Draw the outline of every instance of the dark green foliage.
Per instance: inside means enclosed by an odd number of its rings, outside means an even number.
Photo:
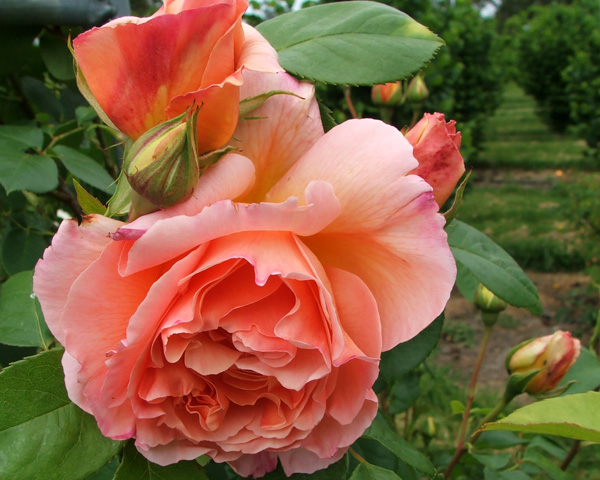
[[[591,73],[588,68],[580,68],[582,59],[580,55],[577,63],[580,67],[574,67],[567,73],[570,63],[579,50],[590,44],[592,36],[597,29],[597,6],[593,8],[582,3],[567,5],[553,3],[546,6],[536,6],[508,21],[510,34],[517,33],[517,62],[519,74],[517,79],[526,92],[534,97],[538,105],[538,112],[542,119],[556,132],[563,133],[573,121],[581,121],[571,117],[571,95],[576,93],[569,93],[569,85],[582,76],[590,78]],[[581,112],[580,117],[586,117],[585,113]],[[575,90],[582,91],[577,86]]]

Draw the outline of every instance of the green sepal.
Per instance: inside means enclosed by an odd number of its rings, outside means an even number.
[[[227,154],[233,151],[240,151],[236,147],[228,146],[226,148],[211,151],[199,156],[198,161],[199,166],[200,170],[200,176],[204,173],[209,166],[213,165],[223,157]]]
[[[292,92],[280,90],[274,90],[256,96],[247,98],[240,101],[239,108],[239,121],[246,119],[246,116],[254,110],[259,107],[269,98],[275,95],[279,95],[281,94],[294,96],[300,99],[304,99],[304,98]]]
[[[77,200],[84,214],[96,214],[105,215],[107,209],[97,198],[92,195],[73,177],[73,182],[75,190],[76,190]]]
[[[535,369],[522,373],[515,373],[510,375],[509,378],[506,389],[506,395],[510,395],[512,399],[513,398],[518,395],[525,392],[525,390],[530,381],[540,372],[544,369]]]
[[[462,204],[464,192],[472,173],[471,169],[466,175],[456,191],[453,202],[450,208],[445,212],[443,214],[446,220],[446,224],[445,227],[447,227],[456,217]]]
[[[127,178],[123,172],[121,172],[117,180],[115,192],[108,202],[106,211],[104,215],[108,217],[121,216],[126,215],[129,211],[131,203],[131,197],[132,189],[128,182]]]

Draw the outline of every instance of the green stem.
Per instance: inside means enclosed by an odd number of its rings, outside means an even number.
[[[575,440],[570,451],[569,451],[567,455],[564,459],[560,466],[561,471],[562,470],[566,470],[569,465],[578,452],[581,446],[581,441],[579,440]]]
[[[351,86],[347,85],[344,90],[344,96],[353,119],[357,119],[358,117],[357,113],[351,98]]]
[[[393,119],[394,107],[384,105],[380,107],[380,112],[381,120],[386,123],[390,125],[393,125]]]
[[[468,443],[472,445],[475,443],[483,431],[481,429],[485,424],[496,419],[499,415],[516,395],[512,388],[509,385],[505,390],[503,397],[500,401],[479,423],[473,434],[469,438]],[[444,476],[445,479],[449,479],[454,468],[462,457],[467,451],[465,444],[463,443],[456,451],[445,471]]]
[[[348,451],[355,459],[361,463],[368,463],[363,457],[358,454],[355,450],[350,447]]]
[[[472,375],[470,383],[467,392],[467,400],[465,410],[462,421],[457,445],[457,449],[462,448],[466,435],[468,422],[475,394],[479,372],[482,364],[485,353],[491,334],[492,326],[486,326],[484,332],[475,366]]]
[[[52,139],[48,145],[41,153],[42,154],[46,154],[48,150],[49,150],[57,143],[63,139],[71,135],[79,132],[85,129],[83,128],[85,127],[78,127],[72,130],[71,130],[52,138]]]

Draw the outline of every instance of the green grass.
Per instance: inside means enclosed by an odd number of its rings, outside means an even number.
[[[570,205],[570,200],[557,185],[546,188],[537,188],[510,183],[498,185],[477,185],[465,195],[459,218],[485,233],[504,248],[522,267],[542,271],[577,271],[585,268],[586,256],[586,247],[581,235],[581,228],[573,221]]]

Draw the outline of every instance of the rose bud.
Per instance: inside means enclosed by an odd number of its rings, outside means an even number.
[[[152,129],[144,134],[127,150],[124,160],[124,170],[130,185],[134,191],[157,207],[162,208],[172,206],[189,198],[198,181],[199,175],[198,155],[196,151],[196,121],[198,113],[197,108],[192,114],[185,113]],[[182,122],[184,116],[188,117]]]
[[[405,135],[414,148],[413,154],[419,162],[419,166],[410,173],[420,176],[433,187],[434,197],[440,208],[451,194],[465,170],[464,162],[459,150],[461,141],[460,132],[456,132],[455,121],[446,122],[442,113],[426,114],[415,126],[408,131]]]
[[[473,302],[474,306],[482,312],[482,318],[484,325],[492,327],[496,322],[500,312],[506,309],[507,303],[498,297],[482,284],[479,284]]]
[[[425,83],[421,75],[419,74],[412,79],[407,88],[406,93],[406,98],[409,102],[418,103],[422,102],[429,96],[429,92]]]
[[[375,85],[373,86],[371,95],[373,103],[376,105],[395,106],[400,105],[404,102],[403,91],[401,82],[397,81],[384,84]]]
[[[572,338],[570,332],[558,331],[551,335],[537,338],[526,342],[516,347],[507,355],[506,365],[510,374],[521,374],[536,370],[540,370],[538,374],[524,386],[524,391],[532,395],[545,393],[555,388],[578,358],[580,351],[580,340]]]
[[[480,284],[476,292],[474,299],[474,303],[475,307],[484,312],[496,313],[500,312],[506,309],[507,303],[499,298],[492,292],[482,284]]]

